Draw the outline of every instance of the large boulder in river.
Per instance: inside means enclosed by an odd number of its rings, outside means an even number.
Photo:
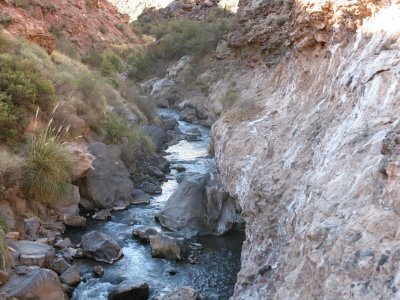
[[[159,300],[200,300],[202,299],[198,292],[192,288],[190,287],[181,287],[168,293],[159,298]]]
[[[185,240],[183,237],[177,237],[167,234],[159,233],[150,237],[150,243],[152,251],[152,257],[166,258],[181,259],[185,256],[185,246],[184,248]]]
[[[84,256],[88,257],[97,261],[106,262],[111,264],[114,261],[119,259],[122,255],[122,251],[120,246],[117,241],[114,240],[109,236],[103,233],[94,231],[82,235],[81,246],[83,250]]]
[[[148,299],[149,293],[149,288],[147,283],[145,282],[138,282],[136,283],[122,283],[112,290],[108,297],[108,300],[144,300]]]
[[[117,146],[111,145],[108,146],[102,143],[94,143],[89,146],[88,149],[95,157],[93,161],[93,167],[88,172],[85,180],[86,184],[81,184],[81,192],[84,197],[92,201],[96,208],[107,208],[128,206],[132,198],[133,188],[133,183],[131,182],[129,172],[120,158],[121,152]]]
[[[186,236],[199,235],[222,235],[231,229],[237,221],[237,216],[234,202],[232,198],[225,190],[218,175],[191,173],[185,177],[178,187],[168,200],[164,208],[161,212],[157,213],[156,218],[160,221],[163,226],[175,231],[182,231]]]
[[[55,272],[47,269],[40,268],[36,268],[26,274],[21,276],[17,275],[13,275],[7,283],[0,289],[0,295],[3,293],[7,299],[32,300],[32,299],[39,300],[61,300],[65,299],[64,293],[59,278]]]

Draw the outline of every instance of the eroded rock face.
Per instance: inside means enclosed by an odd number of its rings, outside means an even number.
[[[50,270],[41,268],[37,268],[24,275],[13,275],[8,282],[4,285],[0,291],[1,292],[5,293],[6,297],[14,299],[27,300],[31,299],[46,300],[65,300],[64,293],[62,289],[60,281],[56,273]]]
[[[89,146],[88,149],[95,157],[93,161],[93,168],[88,171],[85,183],[81,187],[82,195],[89,200],[91,200],[96,208],[107,208],[128,206],[133,196],[133,183],[131,182],[129,172],[120,158],[120,149],[116,146],[110,145],[108,146],[102,143],[96,143]]]
[[[159,212],[156,216],[163,226],[175,231],[180,231],[188,236],[199,235],[222,235],[231,229],[237,220],[235,205],[233,200],[226,191],[222,185],[218,175],[189,173],[183,180],[175,191],[168,200],[163,210]]]
[[[87,49],[94,45],[111,46],[115,42],[114,38],[118,39],[120,44],[124,44],[131,47],[144,42],[136,36],[129,24],[129,16],[120,14],[114,6],[106,0],[90,1],[74,0],[69,2],[63,1],[50,0],[45,3],[37,2],[24,2],[23,5],[15,5],[11,2],[3,1],[0,4],[0,11],[5,15],[10,16],[10,21],[5,23],[5,29],[13,35],[22,37],[43,47],[50,53],[55,49],[55,37],[49,30],[50,27],[63,33],[66,39],[70,41],[79,49]],[[120,30],[114,25],[119,24]],[[90,34],[91,38],[86,38]]]
[[[233,299],[358,299],[395,298],[400,297],[398,276],[399,230],[400,220],[398,204],[398,117],[400,113],[399,60],[400,55],[399,42],[400,25],[397,21],[400,11],[395,5],[382,10],[374,17],[368,19],[362,3],[335,1],[330,3],[346,16],[347,22],[339,18],[336,35],[332,32],[326,43],[315,43],[307,48],[299,44],[298,53],[285,56],[274,68],[260,67],[231,78],[237,82],[244,99],[255,99],[256,110],[241,110],[238,119],[221,119],[212,128],[217,164],[230,193],[237,195],[246,223],[246,240],[243,247],[242,264]],[[334,13],[309,15],[296,10],[298,23],[301,16],[306,25],[292,28],[293,32],[300,31],[304,37],[314,33],[309,28],[316,28],[315,17],[321,17],[328,25]],[[243,1],[242,11],[248,10],[249,22],[258,13],[255,5],[252,9],[249,1]],[[320,5],[311,5],[303,7],[305,11],[321,9]],[[373,3],[366,2],[368,7],[373,11]],[[384,20],[394,20],[390,25]]]

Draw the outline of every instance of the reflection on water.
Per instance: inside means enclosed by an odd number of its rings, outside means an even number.
[[[76,260],[84,279],[74,292],[73,299],[77,300],[92,299],[106,299],[109,292],[114,286],[124,281],[146,281],[150,288],[150,299],[163,291],[186,285],[191,286],[199,291],[205,299],[218,300],[228,299],[232,295],[237,273],[240,267],[240,255],[244,234],[236,232],[223,237],[201,237],[198,241],[204,245],[205,251],[197,256],[198,260],[196,264],[164,259],[152,258],[150,246],[143,244],[132,236],[132,224],[141,224],[159,227],[154,218],[155,213],[160,210],[179,184],[175,180],[176,170],[172,171],[166,178],[170,179],[162,185],[163,194],[152,198],[150,205],[134,206],[127,210],[116,212],[108,223],[89,220],[87,226],[84,230],[70,230],[67,235],[77,244],[80,240],[80,236],[86,232],[97,230],[110,235],[119,242],[123,249],[124,257],[112,265],[100,263],[85,259]],[[205,128],[179,121],[179,129],[184,133],[194,128],[198,128],[201,132],[201,140],[196,142],[181,141],[167,149],[170,154],[166,157],[173,165],[181,164],[189,171],[193,172],[204,173],[216,171],[214,159],[207,154],[208,135],[209,131]],[[95,264],[104,266],[105,273],[102,278],[94,278],[91,272]],[[176,112],[161,109],[159,114],[177,117]],[[166,270],[173,268],[178,274],[171,276]]]

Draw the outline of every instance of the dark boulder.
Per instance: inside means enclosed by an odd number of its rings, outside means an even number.
[[[106,262],[111,264],[113,261],[117,260],[122,256],[122,252],[121,248],[118,243],[109,236],[103,233],[95,231],[92,231],[82,236],[81,247],[82,247],[84,256],[88,257],[97,261]]]
[[[108,300],[144,300],[148,299],[149,293],[149,288],[147,283],[143,282],[139,282],[137,283],[122,283],[112,290],[108,297]]]
[[[232,229],[238,218],[233,200],[226,191],[217,175],[203,174],[197,174],[191,173],[185,177],[178,187],[168,200],[163,210],[156,214],[156,218],[160,221],[162,225],[174,231],[180,231],[188,235],[222,235]]]

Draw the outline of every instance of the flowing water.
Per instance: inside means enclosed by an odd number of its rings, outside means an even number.
[[[176,178],[177,173],[174,169],[167,176],[168,181],[162,184],[163,195],[152,197],[150,205],[132,206],[127,210],[114,213],[111,221],[104,222],[89,220],[86,228],[79,230],[70,230],[67,235],[77,244],[80,240],[80,236],[90,231],[95,230],[108,234],[118,241],[123,248],[124,257],[111,265],[101,263],[85,259],[78,259],[74,262],[79,266],[83,280],[75,290],[73,296],[74,300],[94,299],[99,300],[106,299],[111,289],[123,281],[144,281],[148,283],[150,288],[150,299],[164,291],[183,286],[190,286],[198,290],[205,299],[216,300],[228,299],[233,293],[237,273],[240,267],[240,255],[245,233],[239,232],[234,232],[222,237],[203,237],[196,240],[206,248],[202,253],[197,255],[198,260],[196,264],[166,259],[152,258],[150,245],[146,244],[132,237],[132,223],[161,227],[154,220],[155,213],[160,210],[178,185]],[[196,128],[201,131],[201,140],[194,142],[183,140],[167,149],[169,155],[165,157],[170,161],[171,165],[183,165],[187,171],[201,173],[216,172],[215,160],[207,152],[209,130],[201,126],[178,121],[180,131],[184,133]],[[92,273],[92,268],[97,265],[103,265],[105,272],[103,278],[95,278]],[[178,119],[177,113],[169,110],[160,110],[159,114],[169,116]],[[168,271],[172,269],[177,270],[177,275],[170,275]]]

